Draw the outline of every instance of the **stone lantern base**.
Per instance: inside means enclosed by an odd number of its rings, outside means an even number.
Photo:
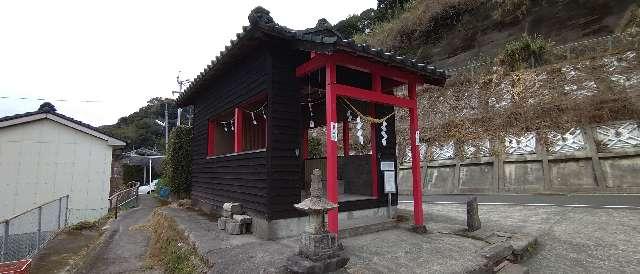
[[[347,265],[349,257],[344,254],[343,246],[339,242],[336,234],[326,232],[317,234],[304,233],[301,237],[298,255],[290,256],[287,261],[287,266],[290,271],[294,273],[320,273],[333,272]]]

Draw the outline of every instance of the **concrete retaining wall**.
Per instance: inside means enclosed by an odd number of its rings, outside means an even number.
[[[453,144],[447,148],[439,147],[429,148],[431,155],[437,155],[439,159],[422,163],[423,194],[482,193],[640,193],[640,132],[637,121],[626,121],[573,129],[569,132],[555,135],[556,141],[548,148],[534,135],[509,137],[502,142],[487,141],[487,147],[478,149],[482,151],[489,151],[493,148],[503,149],[508,153],[498,157],[485,156],[465,157],[461,160],[455,158],[452,151],[465,151],[465,149],[453,149]],[[398,180],[399,194],[407,195],[412,193],[411,180],[411,170],[409,165],[400,166]]]

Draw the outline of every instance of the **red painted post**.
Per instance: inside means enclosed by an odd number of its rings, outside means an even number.
[[[234,127],[235,127],[234,138],[234,152],[237,153],[242,152],[244,149],[243,138],[243,113],[242,109],[238,108],[235,108]]]
[[[343,136],[342,142],[343,140],[343,152],[344,156],[348,156],[350,152],[350,144],[349,127],[349,123],[346,118],[344,122],[343,120],[342,128]]]
[[[416,83],[415,81],[410,81],[408,85],[408,91],[410,99],[414,101],[414,107],[409,109],[410,119],[410,137],[412,160],[412,178],[414,206],[414,223],[417,231],[427,231],[424,227],[423,213],[421,176],[420,171],[420,154],[418,144],[419,136],[417,108]]]
[[[308,143],[308,130],[306,127],[303,129],[302,136],[303,134],[302,147],[302,159],[304,160],[309,158]]]
[[[207,156],[211,156],[215,154],[215,132],[216,122],[213,120],[209,120],[208,123],[208,145]]]
[[[377,146],[377,131],[376,126],[378,125],[372,123],[371,126],[371,139],[370,137],[372,155],[371,158],[371,165],[372,187],[372,196],[379,197],[379,182],[378,169]],[[381,75],[375,71],[371,73],[372,77],[372,89],[374,93],[382,94],[382,88]],[[374,118],[376,117],[376,112],[375,103],[370,104],[370,111],[369,115]]]
[[[370,139],[371,153],[372,151],[371,160],[372,196],[379,197],[378,163],[377,154],[377,135],[376,124],[371,123],[370,129],[371,133]],[[370,104],[370,111],[369,115],[375,119],[375,104]]]
[[[326,163],[327,185],[327,199],[331,202],[338,203],[337,170],[337,124],[336,101],[336,94],[332,87],[332,86],[336,81],[336,67],[335,63],[326,63],[326,106],[326,124],[327,128],[326,133]],[[338,218],[338,208],[328,211],[328,230],[333,233],[337,234],[339,229]]]

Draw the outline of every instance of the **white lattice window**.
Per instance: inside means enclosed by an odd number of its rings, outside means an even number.
[[[564,134],[561,134],[554,132],[549,133],[549,137],[551,144],[549,151],[553,153],[563,153],[579,151],[583,150],[586,148],[582,129],[578,128],[573,128]]]
[[[625,122],[627,123],[622,123],[606,125],[596,127],[596,140],[604,150],[611,149],[623,148],[640,146],[640,130],[636,122]]]
[[[518,155],[527,154],[531,154],[535,153],[536,138],[534,133],[527,133],[521,136],[507,136],[505,139],[505,150],[507,154]]]
[[[465,156],[466,158],[477,156],[489,156],[490,154],[490,144],[489,140],[484,140],[480,142],[475,144],[465,144],[464,148]]]
[[[432,149],[432,157],[434,160],[438,160],[453,159],[454,157],[454,146],[453,142],[448,142],[450,143],[440,146],[433,146]]]
[[[407,146],[405,152],[405,157],[403,160],[404,163],[411,163],[412,161],[412,159],[411,146]],[[423,143],[420,143],[419,149],[421,161],[425,159],[425,155],[427,150],[427,145]]]

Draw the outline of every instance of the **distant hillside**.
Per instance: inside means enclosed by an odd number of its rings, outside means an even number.
[[[165,104],[167,102],[170,125],[175,126],[175,119],[177,116],[177,109],[175,99],[155,97],[149,100],[146,106],[142,107],[137,111],[127,116],[120,118],[114,125],[106,125],[99,127],[103,130],[127,142],[127,146],[126,150],[142,148],[153,149],[160,151],[164,151],[164,134],[163,127],[155,122],[156,119],[164,122],[164,116]],[[183,121],[187,122],[185,113],[183,111]]]
[[[356,19],[366,19],[366,25],[353,37],[360,42],[364,42],[389,50],[415,56],[447,68],[461,66],[480,57],[494,57],[506,43],[519,37],[524,33],[538,34],[556,44],[562,44],[597,37],[616,32],[629,23],[631,11],[636,0],[452,0],[414,0],[407,3],[386,20],[379,21],[372,23],[363,15],[376,13],[370,10]],[[345,22],[355,18],[349,18],[337,24],[338,29],[344,28]]]

